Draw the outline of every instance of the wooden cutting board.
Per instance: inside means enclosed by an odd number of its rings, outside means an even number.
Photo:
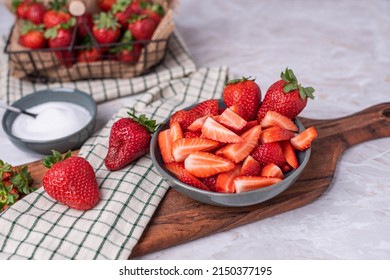
[[[313,201],[323,194],[332,183],[337,163],[342,153],[351,146],[370,140],[385,137],[390,137],[390,103],[383,103],[346,117],[329,120],[316,120],[303,118],[299,118],[305,127],[315,126],[318,132],[318,137],[313,144],[310,160],[300,178],[287,190],[270,200],[254,206],[238,208],[229,208],[207,205],[193,200],[184,196],[171,188],[167,193],[154,215],[139,242],[134,248],[129,258],[132,258],[194,240],[215,233],[227,230],[288,211],[305,205]],[[40,184],[43,175],[46,170],[39,161],[27,165],[36,184]]]

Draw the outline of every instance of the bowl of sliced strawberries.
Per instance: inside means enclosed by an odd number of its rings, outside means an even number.
[[[291,69],[286,69],[281,76],[281,80],[273,84],[267,91],[262,102],[260,89],[254,80],[246,78],[231,81],[225,87],[222,99],[209,99],[180,110],[174,113],[161,124],[152,137],[150,151],[154,165],[163,178],[175,189],[186,196],[204,203],[221,206],[236,207],[254,205],[273,198],[291,186],[299,177],[309,160],[312,142],[318,136],[315,127],[305,128],[296,116],[306,107],[307,98],[312,98],[313,88],[302,88]]]

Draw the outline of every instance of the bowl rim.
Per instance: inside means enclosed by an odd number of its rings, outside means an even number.
[[[22,138],[14,135],[7,127],[5,123],[8,117],[12,113],[10,110],[6,110],[3,116],[2,122],[2,126],[4,131],[10,139],[21,142],[31,144],[52,144],[64,141],[75,136],[87,128],[91,125],[96,122],[97,110],[97,104],[90,95],[83,91],[77,89],[73,89],[61,87],[56,88],[48,89],[36,91],[24,96],[13,103],[12,102],[12,106],[19,108],[18,106],[20,102],[34,97],[34,95],[44,92],[52,91],[53,92],[65,92],[73,94],[77,93],[82,95],[91,101],[92,107],[92,111],[91,118],[88,123],[76,131],[72,133],[62,137],[49,140],[37,140]],[[84,108],[86,108],[78,104],[66,101],[60,101],[78,105]],[[43,104],[48,102],[43,102]],[[12,123],[11,126],[12,129]]]
[[[216,192],[205,190],[200,189],[186,184],[177,179],[160,165],[155,152],[158,148],[158,133],[163,130],[167,129],[168,124],[171,116],[168,116],[159,126],[153,135],[151,140],[150,147],[150,153],[153,163],[157,170],[164,179],[169,181],[170,180],[174,182],[174,184],[170,184],[170,187],[176,188],[175,184],[191,192],[195,192],[199,194],[206,195],[210,195],[221,198],[228,197],[237,197],[235,198],[245,197],[251,194],[266,192],[277,188],[286,183],[286,180],[295,173],[298,177],[306,166],[310,158],[311,154],[311,147],[301,152],[305,153],[302,161],[297,169],[290,171],[289,175],[284,178],[279,182],[267,187],[257,189],[245,192],[237,193],[228,193]],[[299,132],[303,131],[305,128],[298,118],[294,118],[293,121],[297,124],[300,129]],[[193,105],[189,106],[183,109],[189,109],[195,105],[194,103]],[[289,180],[293,180],[297,177],[293,177]],[[283,191],[291,186],[291,184],[287,187]]]

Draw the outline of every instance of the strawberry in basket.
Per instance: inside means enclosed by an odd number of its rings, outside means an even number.
[[[59,24],[65,23],[69,21],[71,17],[71,15],[68,11],[67,7],[66,6],[67,1],[65,0],[54,0],[50,2],[49,3],[49,8],[45,14],[43,18],[43,22],[46,28],[50,28],[55,26]]]
[[[100,44],[110,44],[116,42],[120,38],[121,32],[120,25],[112,13],[102,12],[94,16],[94,24],[92,30],[92,32],[96,40]],[[104,51],[108,51],[108,48],[105,48]]]
[[[44,31],[43,26],[42,24],[38,25],[36,25],[29,21],[24,21],[21,30],[21,34],[19,38],[19,43],[25,47],[32,49],[38,49],[43,48],[46,46],[47,42],[46,38],[44,36]]]
[[[129,30],[127,30],[123,35],[120,42],[123,44],[121,45],[111,49],[110,52],[116,55],[116,58],[120,61],[127,63],[135,63],[138,61],[141,54],[143,48],[142,44],[136,43],[132,43],[133,39],[131,34]]]
[[[143,16],[136,16],[132,19],[128,25],[128,29],[136,40],[150,40],[152,37],[155,30],[157,26],[156,22],[150,17],[146,15],[141,15]]]
[[[39,24],[43,23],[43,18],[46,12],[46,8],[45,7],[42,3],[34,1],[31,1],[28,5],[27,10],[25,15],[25,19],[30,21],[35,24]]]

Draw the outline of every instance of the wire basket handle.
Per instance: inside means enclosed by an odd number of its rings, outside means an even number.
[[[84,2],[80,0],[72,0],[69,4],[69,11],[71,14],[72,15],[77,17],[80,16],[84,15],[86,11],[86,6]]]

